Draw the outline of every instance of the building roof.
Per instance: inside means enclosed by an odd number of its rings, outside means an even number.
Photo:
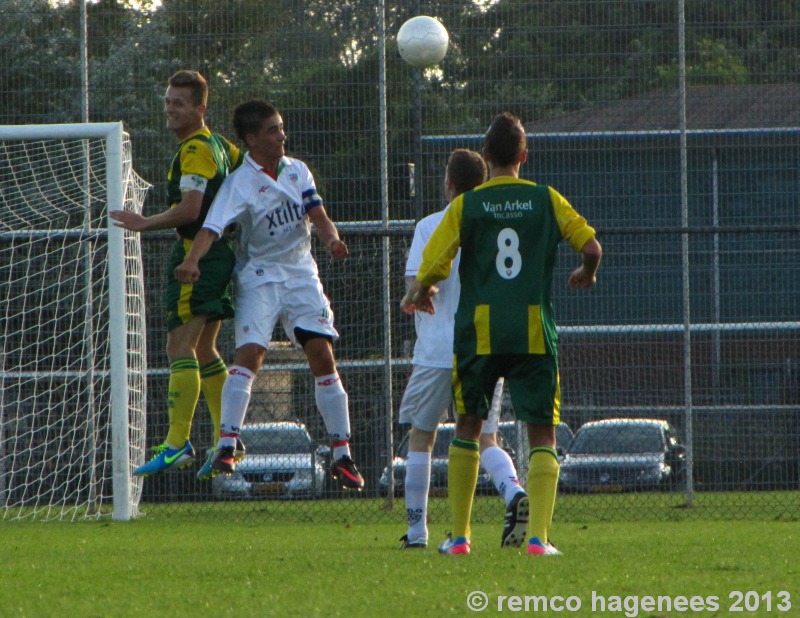
[[[800,127],[800,84],[767,84],[765,85],[705,86],[688,87],[686,95],[687,130],[770,128]],[[536,124],[526,123],[526,131],[533,133],[565,132],[634,131],[677,130],[679,126],[678,90],[668,92],[655,92],[636,98],[626,99],[596,106],[572,113],[552,118]]]

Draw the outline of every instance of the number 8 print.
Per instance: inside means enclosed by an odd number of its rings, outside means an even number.
[[[509,280],[514,278],[520,273],[522,265],[522,257],[519,251],[519,237],[516,231],[511,228],[504,228],[498,234],[497,239],[498,253],[496,257],[496,268],[500,276],[504,279]]]

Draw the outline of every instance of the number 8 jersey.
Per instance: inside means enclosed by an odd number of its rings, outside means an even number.
[[[595,235],[595,231],[554,188],[509,176],[501,176],[455,198],[423,251],[423,258],[417,277],[421,285],[431,286],[449,275],[453,258],[461,247],[459,271],[461,293],[455,320],[454,352],[457,356],[499,354],[557,354],[557,335],[551,299],[552,275],[558,244],[565,239],[577,253]]]

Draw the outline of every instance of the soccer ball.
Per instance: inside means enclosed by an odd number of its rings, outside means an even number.
[[[408,63],[415,67],[422,69],[436,64],[442,60],[446,54],[449,43],[449,36],[445,27],[435,18],[428,16],[417,16],[406,21],[400,28],[397,34],[397,43],[400,56]]]

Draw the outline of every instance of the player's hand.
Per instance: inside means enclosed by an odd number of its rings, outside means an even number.
[[[114,225],[128,230],[140,232],[146,229],[147,218],[138,213],[121,210],[109,211],[109,217],[115,222]]]
[[[435,308],[433,302],[433,296],[439,291],[438,287],[434,286],[427,287],[422,285],[413,295],[410,302],[413,304],[417,311],[421,311],[433,315],[435,314]]]
[[[589,274],[583,266],[576,269],[571,273],[567,283],[567,285],[571,288],[581,289],[590,288],[596,283],[596,278],[595,274]]]
[[[412,302],[412,298],[414,294],[414,290],[409,290],[400,301],[400,308],[402,312],[408,315],[411,315],[415,313],[417,309],[416,305]]]
[[[347,245],[340,239],[336,239],[329,245],[329,249],[331,256],[335,259],[343,259],[348,256],[349,252]]]
[[[183,284],[191,284],[197,281],[200,276],[200,271],[196,263],[186,260],[175,269],[174,274],[176,280]]]

